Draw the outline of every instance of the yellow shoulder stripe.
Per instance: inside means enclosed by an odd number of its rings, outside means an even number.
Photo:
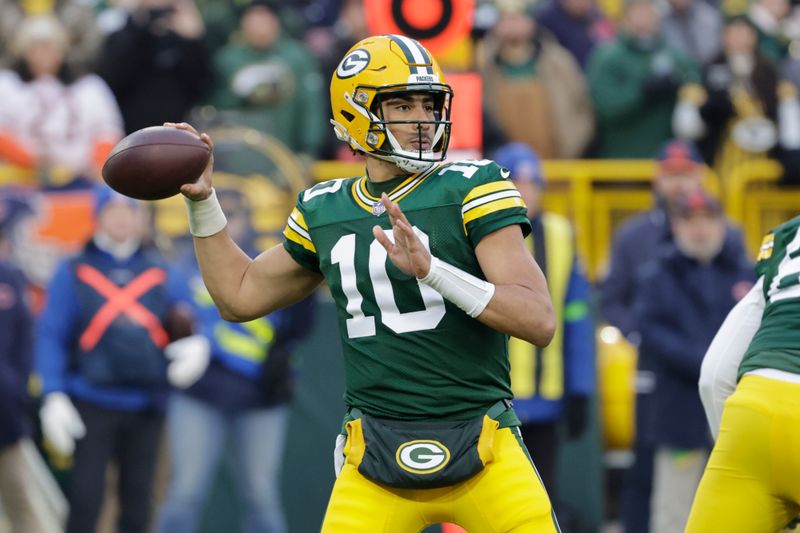
[[[470,222],[474,220],[500,210],[518,207],[526,209],[526,206],[521,197],[510,197],[493,201],[476,207],[463,214],[463,222],[465,226]]]
[[[505,190],[515,190],[516,188],[512,181],[499,181],[478,186],[472,189],[462,202],[463,205],[476,198],[492,193]]]
[[[774,233],[770,233],[765,236],[760,247],[758,255],[755,261],[759,261],[769,259],[772,255],[773,250],[774,246]]]
[[[291,213],[290,217],[295,220],[299,226],[307,231],[308,229],[307,223],[306,223],[302,214],[296,206]]]
[[[284,229],[283,233],[286,238],[291,241],[302,246],[302,247],[311,252],[316,253],[316,249],[312,241],[304,237],[288,226],[287,225]]]

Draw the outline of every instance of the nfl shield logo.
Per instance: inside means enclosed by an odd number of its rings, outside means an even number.
[[[385,212],[385,207],[383,203],[374,203],[372,207],[372,214],[376,216],[379,216]]]

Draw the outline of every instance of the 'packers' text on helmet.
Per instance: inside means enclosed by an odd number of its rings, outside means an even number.
[[[384,35],[366,38],[351,48],[333,73],[331,84],[332,123],[337,137],[353,149],[390,162],[409,172],[420,172],[445,159],[450,137],[450,105],[452,94],[435,59],[418,41],[399,35]],[[423,92],[433,96],[434,116],[431,121],[386,121],[380,104],[388,97],[410,92]],[[427,150],[420,137],[419,150],[404,149],[389,129],[389,124],[412,123],[418,124],[421,138],[421,125],[432,124],[433,137]]]

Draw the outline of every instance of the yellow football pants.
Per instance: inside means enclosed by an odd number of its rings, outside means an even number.
[[[733,393],[725,403],[719,437],[712,452],[694,501],[686,533],[772,533],[778,531],[800,512],[800,385],[757,376],[744,376]]]
[[[359,473],[354,465],[346,463],[335,483],[322,528],[322,533],[417,533],[429,525],[445,522],[458,523],[470,533],[555,533],[559,532],[548,496],[518,437],[517,428],[502,428],[494,436],[494,458],[481,472],[469,479],[450,487],[418,490],[408,489],[396,489],[372,482]]]

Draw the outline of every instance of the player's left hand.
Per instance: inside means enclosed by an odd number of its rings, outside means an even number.
[[[390,239],[386,232],[378,226],[373,226],[373,234],[380,244],[385,248],[390,259],[395,266],[404,273],[419,278],[423,278],[429,273],[431,261],[431,254],[414,231],[411,225],[397,204],[391,201],[385,193],[380,196],[391,222],[394,240]]]

